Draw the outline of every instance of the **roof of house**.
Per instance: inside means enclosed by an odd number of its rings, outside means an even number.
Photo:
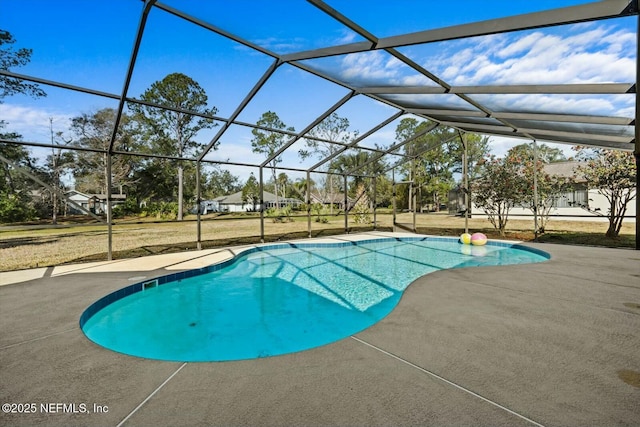
[[[111,194],[111,200],[126,200],[126,195],[124,194]],[[107,199],[107,195],[103,194],[91,194],[90,197],[98,199],[104,201]]]
[[[66,197],[73,197],[73,195],[77,195],[85,198],[90,199],[94,198],[102,201],[106,201],[108,195],[102,194],[87,194],[74,189],[65,192]],[[111,194],[111,200],[126,200],[126,194]]]
[[[311,192],[311,199],[321,203],[332,203],[337,204],[344,203],[344,193],[334,193],[333,195],[329,194],[324,195],[324,197],[316,193]],[[347,201],[352,201],[353,199],[347,196]]]
[[[88,198],[86,199],[89,199],[91,196],[87,194],[74,189],[65,192],[65,195],[68,197],[72,197],[73,195],[77,195]]]
[[[577,168],[581,163],[577,161],[565,161],[563,162],[557,162],[549,163],[544,165],[544,171],[550,175],[564,177],[569,178],[573,178],[577,182],[585,182],[584,178],[577,173]]]
[[[242,191],[241,191],[228,195],[220,196],[213,199],[213,201],[216,201],[221,204],[244,204],[242,197]],[[264,201],[267,202],[276,201],[276,195],[270,192],[264,191]]]

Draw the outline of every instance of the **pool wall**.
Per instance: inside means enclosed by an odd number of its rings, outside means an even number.
[[[242,256],[261,251],[288,248],[318,248],[354,246],[366,243],[392,241],[440,241],[457,242],[458,238],[448,237],[392,237],[330,243],[291,243],[269,244],[249,248],[238,253],[228,260],[205,267],[166,275],[136,283],[108,294],[89,306],[82,314],[79,321],[81,330],[90,318],[102,309],[114,302],[128,296],[145,290],[150,282],[156,282],[155,286],[159,286],[184,279],[220,270],[236,262]],[[488,241],[486,245],[519,249],[534,253],[549,259],[550,255],[546,252],[519,244],[500,241]]]

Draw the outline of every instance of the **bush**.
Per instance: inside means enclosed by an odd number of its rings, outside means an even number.
[[[139,206],[134,198],[130,198],[128,197],[123,204],[120,204],[113,207],[112,212],[114,218],[121,218],[127,215],[136,215],[141,214],[141,210]]]
[[[292,222],[291,214],[292,210],[291,206],[286,206],[280,209],[275,208],[271,208],[266,211],[266,217],[272,218],[273,222]]]
[[[178,209],[178,202],[150,202],[142,211],[143,215],[140,216],[154,216],[160,219],[177,219]]]
[[[16,195],[11,193],[0,194],[0,223],[7,223],[27,221],[35,218],[35,211],[29,203]]]

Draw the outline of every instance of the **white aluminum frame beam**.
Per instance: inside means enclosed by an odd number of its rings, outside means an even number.
[[[444,87],[436,86],[370,86],[359,89],[359,92],[363,94],[443,94],[447,93],[458,94],[624,94],[635,93],[635,84],[631,83],[602,83],[600,84],[571,84],[525,85],[521,84],[515,85],[458,86],[451,86],[449,90]]]
[[[512,131],[511,134],[516,135],[520,135],[527,138],[531,134],[542,135],[559,138],[577,138],[596,141],[604,141],[612,143],[633,143],[633,137],[609,135],[598,134],[578,132],[572,132],[557,130],[526,128],[519,128],[515,131]],[[468,131],[476,131],[499,132],[505,135],[509,134],[510,128],[494,125],[476,124],[456,122],[441,122],[441,124],[447,126],[455,128],[463,128]]]
[[[609,125],[630,126],[634,124],[634,119],[622,117],[583,115],[544,113],[501,112],[494,112],[490,117],[480,111],[436,109],[431,109],[409,108],[406,112],[432,117],[437,121],[442,121],[445,117],[494,118],[498,118],[522,120],[578,123],[593,124],[602,124]],[[452,123],[453,120],[446,120]],[[462,124],[467,122],[458,122]]]
[[[518,15],[437,29],[423,31],[380,39],[378,43],[379,48],[395,47],[435,42],[517,31],[548,27],[618,17],[628,15],[629,0],[607,0],[596,2]]]
[[[619,17],[634,14],[629,10],[630,0],[606,0],[581,5],[524,14],[478,22],[465,24],[389,37],[379,39],[375,45],[375,49],[382,49],[452,40],[493,34],[556,26]],[[374,48],[371,42],[360,42],[325,48],[316,49],[289,54],[281,57],[285,62],[305,60],[343,54],[363,52]],[[314,1],[314,5],[318,2]]]

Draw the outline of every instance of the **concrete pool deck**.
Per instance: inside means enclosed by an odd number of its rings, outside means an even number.
[[[540,244],[525,244],[551,253],[551,260],[537,264],[445,270],[420,277],[405,292],[399,304],[389,316],[367,330],[332,344],[294,354],[247,361],[185,364],[142,359],[115,353],[87,340],[77,324],[81,313],[98,298],[137,281],[210,264],[231,257],[239,248],[222,249],[0,273],[0,379],[0,404],[13,403],[16,410],[34,409],[33,413],[0,413],[0,425],[102,426],[193,425],[351,425],[562,426],[640,425],[640,295],[640,251]],[[399,233],[367,233],[323,238],[327,241],[404,235]]]

